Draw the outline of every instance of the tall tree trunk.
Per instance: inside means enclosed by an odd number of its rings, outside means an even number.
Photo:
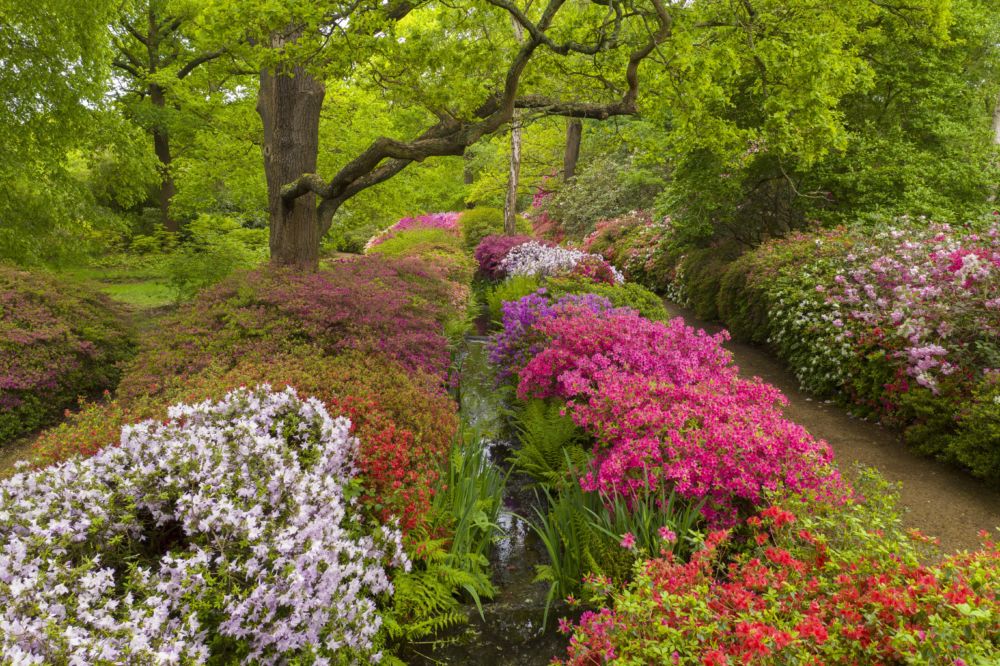
[[[170,203],[177,190],[170,171],[172,160],[169,138],[169,132],[166,125],[164,92],[161,86],[154,83],[149,86],[150,101],[157,109],[158,113],[152,130],[155,153],[160,163],[160,182],[158,194],[158,201],[161,213],[161,222],[168,231],[175,232],[179,229],[178,223],[170,214]]]
[[[474,182],[474,174],[472,168],[472,161],[470,153],[466,152],[463,157],[464,161],[463,170],[463,181],[466,186],[471,186]],[[465,202],[466,208],[471,209],[475,207],[475,202],[470,198]]]
[[[576,168],[579,158],[581,145],[583,124],[581,119],[569,119],[567,124],[566,143],[564,158],[564,180],[568,181],[574,178]]]
[[[993,142],[995,151],[1000,151],[1000,97],[999,95],[994,109],[992,126],[993,136]],[[993,185],[989,201],[994,202],[997,200],[1000,189],[1000,183]],[[994,166],[996,165],[997,157],[994,157]]]
[[[516,112],[511,127],[511,150],[507,191],[504,208],[504,232],[508,235],[516,235],[516,212],[521,161],[521,127]]]
[[[275,72],[261,70],[257,110],[263,122],[264,134],[263,156],[268,190],[270,221],[270,252],[272,264],[310,271],[318,269],[320,233],[315,194],[308,194],[297,198],[291,203],[284,202],[280,189],[302,175],[316,173],[318,152],[320,114],[325,93],[325,86],[301,68],[279,69]]]

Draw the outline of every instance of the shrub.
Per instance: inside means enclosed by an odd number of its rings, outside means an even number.
[[[416,229],[399,232],[394,236],[370,249],[368,252],[394,258],[414,258],[422,260],[429,269],[437,270],[448,280],[464,287],[471,282],[475,268],[473,261],[461,248],[459,241],[454,235],[446,230],[436,228]]]
[[[502,210],[494,208],[475,208],[461,212],[458,220],[458,226],[460,230],[464,246],[469,252],[473,252],[487,236],[504,234],[504,214]],[[516,232],[520,235],[529,235],[531,231],[531,226],[522,216],[516,216]]]
[[[986,373],[976,388],[969,402],[960,413],[957,433],[949,451],[954,458],[969,467],[974,473],[1000,485],[1000,370]]]
[[[501,270],[506,276],[529,275],[543,277],[574,272],[581,263],[590,264],[591,268],[584,271],[584,276],[600,275],[593,267],[595,263],[604,268],[610,275],[610,282],[623,282],[624,278],[617,270],[606,263],[602,258],[579,251],[560,247],[555,247],[535,241],[529,241],[510,250],[499,265]]]
[[[611,657],[624,663],[667,663],[695,665],[754,664],[987,664],[1000,652],[1000,601],[996,585],[1000,572],[1000,548],[989,540],[980,551],[955,555],[936,565],[921,564],[920,535],[906,539],[897,518],[887,521],[881,501],[870,507],[854,502],[836,510],[795,501],[789,507],[773,506],[748,521],[748,547],[738,545],[732,532],[711,533],[704,547],[685,564],[669,555],[637,564],[635,581],[622,592],[601,584],[593,600],[611,606],[584,615],[576,629],[563,625],[573,635],[565,665],[606,663]]]
[[[503,315],[504,303],[516,301],[539,290],[541,281],[533,276],[514,276],[492,287],[486,294],[487,309],[492,323],[499,323]]]
[[[160,421],[166,417],[168,406],[176,402],[196,403],[220,398],[234,388],[266,383],[278,389],[294,387],[300,395],[320,399],[329,411],[350,417],[353,431],[360,439],[357,460],[365,505],[382,520],[398,519],[407,531],[424,521],[434,497],[437,479],[458,428],[454,402],[439,390],[428,390],[435,380],[407,370],[380,355],[351,352],[333,358],[305,348],[278,357],[247,357],[227,371],[215,365],[154,397],[141,396],[88,405],[63,424],[44,433],[33,445],[30,458],[35,465],[51,464],[78,455],[88,456],[117,442],[119,429],[131,423],[149,419]]]
[[[413,217],[402,218],[393,225],[372,237],[366,244],[364,248],[366,252],[378,245],[394,237],[401,232],[415,230],[438,229],[454,236],[459,236],[458,221],[459,213],[452,212],[444,213],[431,213]]]
[[[133,341],[121,313],[108,298],[83,285],[69,285],[51,276],[0,266],[0,444],[55,420],[64,409],[73,405],[78,397],[114,387],[121,375],[116,365],[132,352]]]
[[[567,294],[593,293],[608,299],[613,306],[634,309],[645,318],[656,321],[664,321],[669,317],[660,297],[639,284],[629,282],[612,285],[594,282],[586,278],[576,277],[554,277],[546,280],[545,286],[549,294],[554,298]]]
[[[237,221],[220,215],[203,214],[184,227],[185,240],[167,256],[166,267],[170,285],[179,300],[191,298],[200,290],[217,283],[238,269],[249,269],[263,262],[267,254],[267,232],[263,229],[242,229]]]
[[[581,483],[585,489],[629,495],[642,489],[665,485],[687,499],[707,501],[703,513],[714,523],[728,524],[761,502],[766,492],[783,486],[796,490],[813,490],[836,502],[845,491],[831,463],[832,454],[825,442],[814,441],[803,428],[784,419],[779,408],[785,401],[778,390],[757,380],[739,380],[719,337],[696,333],[677,318],[668,324],[651,322],[631,311],[569,305],[536,313],[531,336],[520,336],[532,342],[525,352],[523,344],[511,345],[521,356],[506,363],[517,372],[519,398],[555,396],[567,400],[574,421],[595,439],[593,463]],[[509,340],[498,335],[493,352],[502,351]]]
[[[484,238],[475,249],[475,258],[478,263],[480,276],[493,280],[498,280],[504,277],[505,273],[501,267],[503,261],[512,249],[532,240],[530,236],[524,235],[509,236],[499,235],[492,235]]]
[[[189,661],[307,661],[375,658],[380,622],[375,600],[392,589],[387,566],[408,566],[397,529],[370,526],[351,503],[356,442],[346,419],[330,417],[319,401],[298,399],[293,391],[275,393],[265,389],[234,391],[219,402],[173,408],[166,424],[148,422],[123,429],[121,445],[89,458],[14,477],[0,484],[0,534],[6,546],[0,590],[3,623],[18,629],[1,633],[2,651],[10,659],[42,662],[153,662],[168,653]]]
[[[245,356],[275,356],[310,343],[329,355],[352,350],[384,353],[411,369],[420,369],[443,379],[449,363],[447,344],[441,333],[442,323],[457,315],[454,287],[417,259],[391,259],[375,256],[336,261],[329,269],[309,275],[269,269],[236,275],[205,292],[165,320],[159,332],[146,341],[136,361],[128,367],[119,392],[127,397],[162,391],[165,384],[183,385],[187,378],[213,365],[227,370]]]

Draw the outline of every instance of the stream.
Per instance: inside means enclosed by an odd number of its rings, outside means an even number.
[[[473,604],[467,605],[469,623],[458,629],[453,643],[426,652],[410,660],[411,664],[475,664],[479,666],[545,666],[554,657],[565,653],[567,641],[557,630],[558,619],[569,614],[564,602],[554,603],[549,612],[547,626],[542,630],[548,583],[535,583],[535,565],[548,562],[543,543],[517,515],[531,516],[536,500],[530,477],[513,471],[508,478],[498,521],[502,530],[490,556],[494,583],[499,591],[494,599],[483,603],[483,618]],[[516,441],[504,416],[503,404],[488,363],[484,337],[470,336],[458,359],[461,375],[459,402],[461,412],[467,424],[486,438],[490,459],[505,472],[511,467],[507,460]]]

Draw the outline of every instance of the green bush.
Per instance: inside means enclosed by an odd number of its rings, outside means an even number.
[[[487,307],[491,322],[500,322],[502,318],[502,303],[508,301],[515,301],[538,290],[541,285],[539,278],[532,276],[518,276],[511,277],[506,280],[495,285],[486,295]]]
[[[1000,485],[1000,373],[995,372],[987,375],[980,381],[973,395],[972,400],[960,417],[958,433],[951,442],[949,453],[954,459],[970,468],[975,474]]]
[[[657,321],[664,321],[669,317],[661,298],[648,289],[638,284],[630,282],[613,285],[602,283],[596,283],[584,277],[561,277],[548,279],[545,285],[551,295],[555,298],[568,294],[594,293],[606,298],[616,307],[628,307],[636,310],[646,318]]]
[[[14,438],[53,421],[81,395],[91,395],[116,386],[120,376],[118,364],[131,354],[134,342],[120,310],[104,295],[81,283],[70,284],[49,275],[0,266],[0,446]]]
[[[180,301],[193,297],[199,291],[219,282],[237,270],[251,268],[265,260],[267,253],[267,231],[262,229],[246,229],[241,227],[237,221],[221,215],[202,214],[184,229],[187,238],[170,255],[166,263],[170,284]]]
[[[719,314],[716,303],[720,291],[722,279],[732,257],[718,247],[692,249],[687,252],[681,262],[679,268],[683,289],[687,297],[688,305],[693,308],[699,319],[718,320]]]
[[[770,335],[768,313],[770,305],[765,290],[753,284],[751,272],[754,259],[753,253],[747,253],[729,264],[720,280],[716,303],[719,318],[726,326],[735,339],[764,344]]]
[[[463,244],[471,254],[486,236],[504,234],[504,215],[502,209],[482,207],[470,209],[461,213],[458,222]],[[531,224],[521,216],[516,216],[516,234],[531,235]]]

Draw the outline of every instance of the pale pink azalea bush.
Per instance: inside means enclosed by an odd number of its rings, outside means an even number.
[[[500,271],[507,276],[527,276],[544,277],[554,275],[574,274],[579,269],[584,271],[583,275],[593,275],[606,274],[608,282],[619,283],[624,282],[624,276],[601,257],[578,250],[553,246],[539,241],[531,241],[517,245],[509,251],[500,264]]]
[[[298,398],[291,388],[278,393],[264,387],[234,390],[219,402],[174,406],[166,423],[147,422],[122,429],[122,445],[35,472],[18,474],[0,484],[0,653],[12,663],[204,663],[210,659],[270,663],[294,661],[322,664],[380,660],[376,640],[381,623],[375,600],[391,590],[388,567],[409,568],[398,529],[365,525],[356,499],[355,462],[357,444],[346,418],[332,418],[318,400]]]
[[[457,238],[460,234],[458,223],[460,212],[443,212],[441,213],[429,213],[412,217],[404,217],[391,226],[372,237],[365,245],[366,252],[404,231],[416,229],[441,229],[453,233]]]

